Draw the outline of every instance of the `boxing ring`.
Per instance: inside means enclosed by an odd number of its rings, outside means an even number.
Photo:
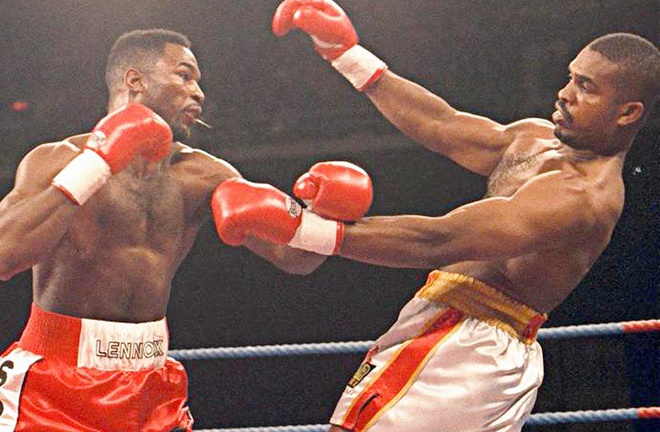
[[[313,355],[348,354],[365,354],[375,341],[351,341],[341,342],[273,345],[170,350],[169,355],[181,361],[231,359],[269,357],[283,357]],[[568,423],[586,423],[631,420],[660,419],[660,406],[581,411],[536,413],[531,415],[525,426],[535,426]],[[660,319],[568,326],[540,329],[537,337],[538,341],[566,339],[585,337],[600,337],[660,331]],[[255,427],[220,429],[195,429],[199,432],[327,432],[331,426],[325,424],[316,424],[312,425],[292,425],[268,427]]]

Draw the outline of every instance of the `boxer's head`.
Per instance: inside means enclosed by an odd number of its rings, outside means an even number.
[[[568,145],[580,149],[594,150],[600,153],[616,153],[624,149],[649,117],[657,101],[660,87],[660,54],[653,44],[639,36],[623,33],[616,33],[601,37],[588,44],[569,65],[569,82],[558,92],[557,111],[552,115],[556,125],[554,134]]]
[[[106,69],[106,81],[109,92],[111,109],[115,109],[129,102],[141,103],[152,109],[167,121],[171,127],[177,140],[187,137],[194,122],[201,114],[204,95],[199,86],[198,82],[201,76],[197,61],[190,48],[191,44],[186,36],[173,31],[161,29],[129,31],[117,39],[109,54]]]

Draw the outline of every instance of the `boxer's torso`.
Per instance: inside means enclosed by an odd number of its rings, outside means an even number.
[[[619,161],[609,158],[580,160],[556,139],[520,139],[511,145],[489,179],[486,197],[512,197],[520,188],[547,176],[555,176],[558,182],[571,178],[572,187],[582,188],[588,200],[583,203],[595,210],[594,228],[577,236],[567,232],[560,241],[548,241],[546,246],[534,252],[508,259],[484,261],[472,261],[459,263],[445,267],[447,271],[460,272],[479,279],[540,311],[546,312],[552,309],[570,293],[588,271],[607,245],[623,205],[623,188]],[[560,198],[547,196],[548,201]],[[548,220],[543,223],[552,224],[554,220]],[[538,200],[543,203],[543,196]]]
[[[175,143],[170,159],[148,167],[138,160],[123,171],[114,175],[79,211],[67,232],[59,243],[34,269],[33,276],[35,300],[41,307],[54,312],[81,317],[114,321],[140,322],[160,319],[165,315],[173,276],[194,242],[195,237],[208,212],[208,201],[215,186],[224,179],[236,175],[218,160]]]

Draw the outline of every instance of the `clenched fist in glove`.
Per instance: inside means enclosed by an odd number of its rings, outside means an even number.
[[[271,185],[254,183],[243,179],[230,179],[223,182],[217,187],[212,197],[211,205],[217,231],[221,239],[229,245],[236,246],[243,244],[248,237],[254,237],[274,243],[286,245],[324,255],[332,255],[338,252],[343,241],[344,229],[343,221],[353,221],[365,215],[369,208],[372,200],[372,183],[366,172],[355,165],[345,162],[322,162],[313,166],[310,171],[299,178],[294,187],[296,196],[309,202],[313,211],[301,207],[294,199]]]
[[[171,150],[173,135],[171,128],[160,116],[145,106],[137,103],[131,103],[105,116],[94,128],[81,153],[77,156],[53,178],[52,185],[60,190],[76,204],[83,205],[113,175],[123,170],[133,158],[138,157],[150,162],[157,162],[165,158]]]
[[[354,221],[363,217],[370,208],[373,197],[373,189],[370,177],[362,168],[348,162],[336,161],[316,163],[295,182],[293,189],[294,194],[305,202],[309,209],[322,216],[330,219],[342,221]]]
[[[358,45],[359,39],[354,27],[346,13],[333,0],[284,0],[277,9],[273,17],[272,24],[273,33],[278,36],[284,36],[293,29],[299,29],[308,34],[314,43],[316,51],[346,78],[357,90],[362,91],[377,80],[387,68],[386,64],[370,52]]]
[[[281,244],[318,253],[324,255],[332,255],[339,249],[343,235],[343,223],[325,219],[307,210],[303,210],[295,200],[271,185],[250,182],[243,179],[229,179],[219,184],[212,197],[211,206],[218,235],[227,244],[237,246],[243,244],[248,237],[253,237],[277,244]]]

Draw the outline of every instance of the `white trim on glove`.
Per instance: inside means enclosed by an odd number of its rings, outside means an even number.
[[[55,176],[51,182],[52,185],[61,191],[72,201],[78,205],[82,205],[99,189],[103,186],[112,174],[109,166],[101,156],[93,150],[86,149],[77,156]]]
[[[358,91],[362,91],[379,78],[382,73],[388,69],[387,65],[372,53],[358,44],[349,49],[337,58],[331,61],[331,65],[347,79]]]
[[[343,225],[339,222],[324,218],[306,209],[303,209],[301,223],[296,232],[293,238],[289,241],[288,245],[294,248],[301,249],[328,256],[337,252],[338,246],[340,246],[342,229]]]

